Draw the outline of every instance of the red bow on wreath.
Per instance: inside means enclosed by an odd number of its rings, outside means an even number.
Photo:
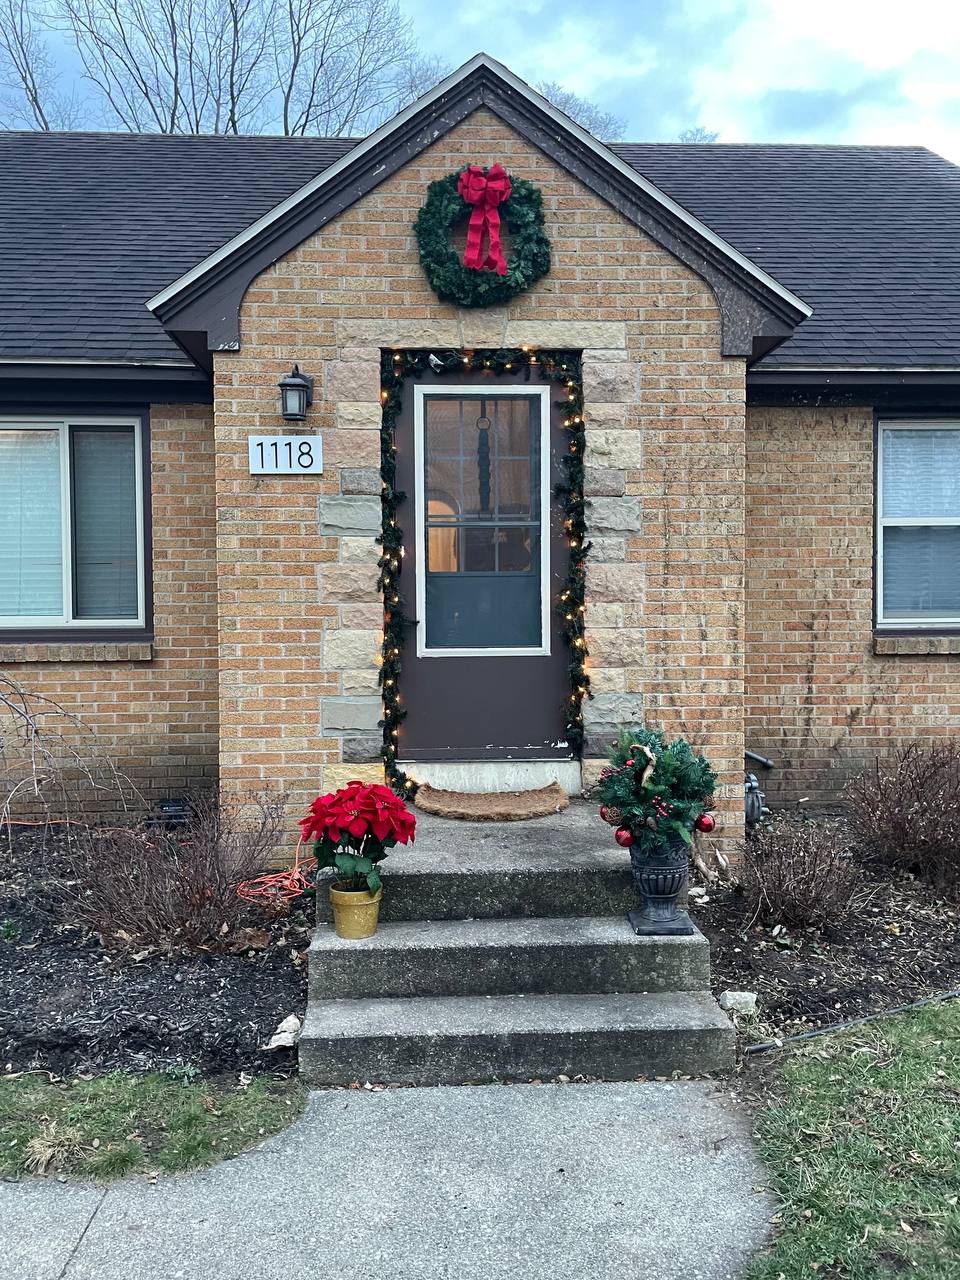
[[[470,218],[463,261],[466,267],[477,270],[493,270],[500,276],[507,275],[507,264],[500,244],[500,217],[498,206],[508,199],[512,190],[510,180],[505,170],[499,163],[494,163],[486,174],[480,165],[471,165],[459,175],[458,192],[467,204],[474,206]],[[487,257],[483,257],[483,242],[485,232],[489,243]]]

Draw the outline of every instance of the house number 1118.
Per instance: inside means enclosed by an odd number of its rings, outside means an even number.
[[[321,474],[323,470],[322,461],[322,442],[320,435],[310,436],[248,436],[249,473],[253,475]]]

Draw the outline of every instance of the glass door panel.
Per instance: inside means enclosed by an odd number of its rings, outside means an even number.
[[[546,423],[540,394],[478,394],[425,394],[422,404],[420,448],[418,452],[418,508],[424,552],[420,559],[421,652],[546,651],[544,513],[549,511],[548,455],[543,438]]]

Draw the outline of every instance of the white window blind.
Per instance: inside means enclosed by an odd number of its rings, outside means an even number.
[[[877,559],[879,584],[879,625],[960,625],[960,424],[882,424],[880,430],[880,483],[878,487],[878,536]]]
[[[63,556],[60,434],[58,430],[0,430],[0,615],[59,618],[63,613]]]
[[[883,429],[883,487],[882,502],[884,518],[946,518],[960,521],[960,429],[888,429]]]

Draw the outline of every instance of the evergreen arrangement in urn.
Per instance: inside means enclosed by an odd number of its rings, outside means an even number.
[[[718,775],[702,755],[696,754],[685,739],[679,738],[668,744],[662,732],[645,728],[624,729],[608,752],[610,763],[601,773],[595,792],[601,801],[600,818],[617,828],[616,839],[623,847],[632,847],[644,858],[680,841],[692,846],[692,830],[712,831],[715,822],[709,811]]]

